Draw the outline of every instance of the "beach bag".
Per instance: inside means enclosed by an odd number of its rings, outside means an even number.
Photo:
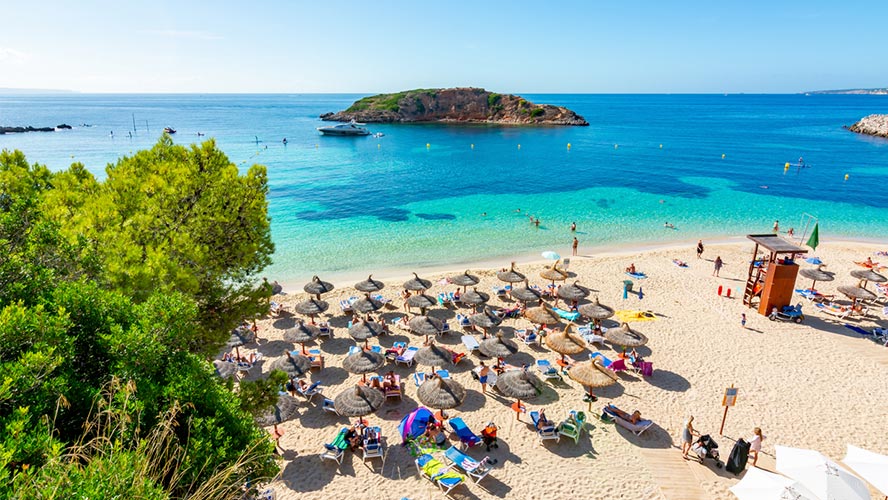
[[[737,475],[745,469],[747,463],[750,446],[748,442],[741,438],[737,441],[732,450],[725,466],[725,470],[734,474]]]

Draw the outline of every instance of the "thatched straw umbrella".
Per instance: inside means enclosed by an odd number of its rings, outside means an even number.
[[[479,277],[474,275],[469,274],[467,269],[463,274],[456,275],[449,278],[451,283],[455,285],[463,287],[463,291],[465,294],[467,286],[472,286],[477,285],[480,281]]]
[[[534,398],[542,392],[541,388],[542,384],[539,379],[526,370],[516,370],[507,370],[497,377],[495,386],[501,393],[507,397],[516,399],[517,401],[512,407],[516,412],[516,419],[520,420],[521,406],[521,400],[529,400]]]
[[[619,328],[612,328],[605,332],[604,336],[610,343],[627,348],[636,348],[644,345],[648,342],[648,338],[642,333],[632,330],[627,323],[623,322]]]
[[[858,279],[862,281],[862,285],[865,289],[866,283],[870,281],[876,283],[885,283],[888,279],[884,276],[870,269],[864,270],[854,270],[850,272],[851,276]]]
[[[497,272],[497,277],[502,281],[509,283],[516,283],[521,282],[526,280],[525,275],[515,270],[515,264],[516,263],[512,262],[509,270],[503,270]]]
[[[352,309],[359,312],[364,313],[368,313],[376,311],[384,307],[384,303],[372,297],[367,293],[364,297],[356,301],[352,305]]]
[[[406,302],[408,307],[413,307],[418,308],[424,313],[426,309],[437,304],[436,299],[428,295],[422,294],[414,294],[407,298]]]
[[[331,283],[323,281],[317,276],[313,276],[311,281],[303,286],[303,290],[310,295],[315,295],[318,300],[320,300],[322,294],[327,293],[334,290],[334,285]]]
[[[430,344],[419,348],[414,357],[414,361],[418,364],[426,366],[430,366],[434,369],[435,367],[448,365],[452,360],[452,353],[449,351],[438,346],[434,342],[428,343]]]
[[[304,315],[309,316],[312,324],[314,324],[314,317],[324,312],[329,308],[329,304],[325,301],[315,298],[311,298],[295,305],[294,310],[298,313]]]
[[[274,406],[262,415],[255,418],[256,423],[263,427],[281,423],[290,419],[296,416],[299,406],[299,402],[289,394],[285,393],[280,393],[277,401]]]
[[[588,304],[583,304],[578,307],[578,312],[583,316],[592,319],[596,328],[599,329],[601,324],[601,320],[612,317],[615,313],[613,309],[607,306],[600,304],[597,296],[593,302]]]
[[[306,353],[304,344],[317,338],[320,334],[320,329],[316,326],[303,323],[298,323],[295,327],[285,330],[283,336],[283,340],[287,342],[300,343],[302,346],[303,353]]]
[[[271,364],[271,370],[279,370],[285,372],[289,377],[294,378],[301,377],[310,370],[311,364],[311,360],[303,355],[293,355],[288,351],[285,356],[277,359]]]
[[[498,358],[504,358],[516,353],[519,349],[516,343],[508,339],[504,338],[502,333],[498,332],[494,337],[481,341],[479,348],[480,352],[486,356]]]
[[[355,289],[362,292],[371,293],[380,291],[386,286],[380,281],[374,280],[370,274],[367,280],[361,281],[354,285]]]
[[[433,317],[423,315],[419,316],[416,316],[408,321],[408,327],[410,331],[416,334],[425,336],[436,335],[442,332],[444,327],[442,321]]]
[[[571,355],[582,353],[586,348],[586,344],[583,339],[570,333],[570,324],[562,331],[553,333],[545,337],[545,342],[548,347],[561,355],[561,364],[565,365],[565,355]]]
[[[376,371],[385,364],[386,360],[383,354],[362,349],[358,352],[346,356],[342,364],[343,369],[350,373],[363,375],[363,379],[366,383],[366,374]]]
[[[334,400],[334,408],[340,415],[348,417],[362,417],[374,412],[381,407],[385,400],[385,396],[383,392],[377,389],[362,385],[357,385],[353,388],[348,388],[336,396]]]
[[[855,306],[858,300],[874,300],[877,296],[872,292],[866,289],[856,286],[839,286],[837,290],[849,298],[853,300]]]
[[[556,323],[560,321],[560,318],[548,305],[544,304],[540,306],[531,308],[524,311],[524,317],[534,323],[542,325]]]
[[[540,300],[542,295],[538,290],[530,288],[528,281],[526,279],[522,288],[512,288],[511,295],[512,298],[525,303]]]
[[[423,291],[431,288],[432,284],[429,280],[422,279],[416,274],[418,273],[413,273],[414,278],[412,278],[404,283],[404,288],[411,291]]]
[[[799,274],[806,278],[814,280],[810,288],[811,290],[815,290],[816,281],[833,281],[835,277],[834,273],[823,270],[824,265],[820,265],[816,268],[806,268],[799,271]]]
[[[380,335],[384,330],[384,326],[379,323],[370,321],[361,321],[359,322],[353,322],[351,327],[349,327],[348,332],[351,337],[357,341],[365,340],[365,347],[367,346],[367,342],[369,338]]]
[[[558,268],[557,265],[557,260],[556,263],[540,272],[540,277],[548,281],[551,281],[554,286],[555,281],[562,281],[566,280],[569,276],[568,272]]]
[[[460,384],[451,378],[445,379],[435,376],[424,381],[418,389],[417,394],[419,401],[425,406],[440,410],[455,408],[462,404],[466,396],[466,389]]]
[[[566,301],[578,301],[587,297],[590,293],[589,289],[580,285],[575,281],[574,283],[565,285],[560,287],[557,292],[558,297]]]
[[[591,411],[591,403],[594,398],[593,389],[595,388],[608,386],[614,383],[617,379],[616,374],[600,365],[599,361],[590,359],[575,364],[569,368],[568,373],[569,377],[575,381],[588,388],[588,393],[587,398],[589,402],[589,411]]]
[[[233,329],[230,337],[226,343],[227,348],[235,348],[237,356],[240,359],[239,351],[239,347],[251,342],[254,338],[254,334],[251,329],[238,327],[240,328]]]
[[[487,303],[490,299],[490,295],[484,292],[480,292],[475,288],[472,289],[474,290],[463,293],[460,299],[461,303],[471,305],[474,313],[477,306],[481,304]]]
[[[469,320],[474,326],[482,329],[483,333],[483,338],[487,339],[488,329],[493,328],[501,324],[503,320],[500,316],[494,314],[490,308],[485,308],[483,312],[470,316]]]
[[[236,375],[238,370],[237,364],[233,362],[229,362],[220,360],[214,360],[213,363],[215,370],[216,375],[223,379],[229,378]]]

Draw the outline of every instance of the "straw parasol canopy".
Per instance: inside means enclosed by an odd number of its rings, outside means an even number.
[[[522,302],[528,302],[540,300],[542,293],[529,287],[529,284],[527,280],[525,280],[524,287],[511,290],[511,297]]]
[[[288,351],[285,356],[277,359],[271,366],[271,370],[280,370],[284,372],[290,377],[296,378],[302,376],[310,370],[311,364],[311,360],[305,356],[301,355],[293,355]]]
[[[509,270],[498,271],[497,276],[499,280],[509,283],[516,283],[521,282],[526,280],[526,276],[515,270],[515,264],[516,263],[512,262]]]
[[[218,360],[213,361],[216,375],[223,379],[225,379],[236,375],[238,368],[236,363]]]
[[[575,281],[574,283],[562,286],[558,289],[557,294],[559,298],[569,301],[585,299],[590,293],[589,289],[580,285]]]
[[[621,346],[631,348],[639,347],[644,345],[648,342],[648,338],[642,333],[632,330],[627,323],[623,322],[619,328],[612,328],[605,332],[604,336],[610,343]]]
[[[883,283],[888,281],[888,278],[870,269],[864,270],[854,270],[850,273],[852,277],[865,281],[870,281],[876,283]]]
[[[525,318],[534,323],[539,324],[547,324],[559,322],[560,318],[550,307],[545,304],[541,306],[527,309],[524,313]]]
[[[453,360],[451,352],[438,346],[432,342],[428,345],[419,348],[414,357],[415,362],[421,365],[434,367],[447,365]]]
[[[421,309],[426,309],[433,306],[437,303],[434,298],[424,294],[415,294],[407,298],[407,304],[409,307],[413,307]]]
[[[316,326],[303,323],[299,323],[295,327],[285,330],[283,336],[283,340],[287,342],[298,343],[302,345],[304,351],[304,344],[316,338],[320,335],[320,329]]]
[[[504,338],[501,332],[494,337],[482,341],[479,348],[480,352],[488,357],[504,358],[516,353],[519,349],[516,343],[510,340]]]
[[[578,307],[580,314],[591,319],[598,320],[606,319],[614,315],[615,311],[610,307],[600,304],[597,296],[593,302],[588,304],[583,304]]]
[[[554,351],[562,355],[562,361],[566,355],[570,355],[577,354],[584,351],[586,347],[585,341],[581,338],[571,334],[569,325],[562,331],[553,333],[545,337],[545,342],[548,347]]]
[[[460,300],[462,303],[471,305],[474,307],[481,304],[488,302],[490,299],[490,295],[484,292],[480,292],[475,288],[472,289],[474,290],[466,292],[461,295]]]
[[[354,288],[359,291],[368,293],[381,291],[385,286],[381,281],[374,280],[370,274],[367,280],[362,281],[354,285]]]
[[[342,363],[342,368],[351,373],[364,375],[364,380],[366,380],[366,374],[375,371],[385,364],[386,360],[383,354],[362,349],[358,352],[349,355],[345,357]]]
[[[799,273],[805,278],[813,280],[812,284],[810,288],[815,289],[816,281],[833,281],[835,277],[834,273],[823,270],[824,265],[820,264],[817,268],[808,268],[802,269]]]
[[[876,298],[876,295],[872,292],[866,289],[856,286],[839,286],[838,291],[845,295],[856,302],[858,300],[872,300]]]
[[[252,330],[245,328],[238,328],[233,330],[229,339],[226,343],[227,347],[234,348],[242,346],[252,341],[254,336]]]
[[[495,385],[500,392],[507,397],[514,398],[519,401],[512,407],[518,411],[521,407],[520,401],[534,398],[541,393],[541,383],[539,379],[525,370],[508,370],[498,376]],[[520,411],[516,412],[516,418],[520,418]]]
[[[296,416],[299,406],[298,401],[290,395],[283,392],[279,394],[278,399],[274,406],[262,415],[255,418],[256,423],[264,427],[284,422]]]
[[[469,274],[468,269],[462,274],[454,276],[449,278],[451,283],[464,288],[464,292],[466,287],[476,285],[480,282],[480,278],[477,276]]]
[[[329,308],[329,304],[325,301],[315,298],[311,298],[295,305],[294,309],[297,313],[313,317],[324,312]]]
[[[569,276],[567,272],[561,269],[557,268],[557,262],[551,267],[547,268],[540,272],[540,277],[551,282],[560,281],[566,280]]]
[[[495,314],[491,309],[486,307],[483,312],[470,316],[469,321],[474,325],[486,329],[495,327],[502,323],[503,319]]]
[[[422,315],[420,316],[416,316],[408,321],[408,326],[410,331],[416,334],[428,336],[431,335],[435,335],[442,332],[444,327],[442,321],[433,317]]]
[[[423,291],[431,288],[432,284],[429,280],[422,279],[415,273],[413,273],[414,278],[407,281],[403,285],[405,289],[412,291]]]
[[[367,293],[364,297],[356,301],[352,305],[352,309],[359,312],[364,313],[368,313],[376,311],[384,307],[384,303],[372,297]]]
[[[454,408],[462,404],[466,396],[466,389],[460,384],[452,379],[442,379],[437,376],[426,380],[418,389],[417,394],[419,401],[424,405],[436,409],[442,410]]]
[[[376,322],[368,321],[362,321],[355,323],[355,322],[349,327],[348,332],[351,337],[357,341],[365,340],[366,341],[370,338],[381,334],[384,330],[384,326]]]
[[[334,290],[334,285],[331,283],[323,281],[317,276],[313,276],[311,281],[304,285],[303,289],[306,293],[317,296],[318,299],[320,299],[320,295],[327,293]]]
[[[591,359],[574,364],[568,371],[568,374],[571,379],[584,386],[592,388],[609,386],[617,381],[617,375],[610,370],[603,368],[598,361]]]
[[[374,412],[381,407],[385,400],[385,396],[383,392],[377,389],[357,384],[354,388],[350,388],[345,390],[336,396],[334,400],[334,408],[340,415],[348,417],[362,417]]]

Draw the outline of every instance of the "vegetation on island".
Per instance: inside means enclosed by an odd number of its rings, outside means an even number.
[[[252,419],[274,404],[281,379],[278,373],[264,381],[240,384],[238,391],[215,375],[207,355],[218,352],[237,322],[267,310],[268,287],[253,285],[254,275],[269,263],[272,249],[267,211],[266,168],[255,164],[243,175],[211,141],[189,147],[176,146],[166,135],[153,147],[106,167],[107,178],[99,181],[79,163],[55,174],[39,164],[29,164],[22,152],[0,151],[0,456],[0,498],[239,498],[243,483],[275,475],[274,445]]]

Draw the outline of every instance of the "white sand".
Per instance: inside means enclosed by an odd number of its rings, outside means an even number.
[[[740,303],[753,244],[749,242],[707,246],[703,261],[696,259],[692,246],[594,257],[573,257],[570,269],[581,283],[595,290],[602,303],[617,309],[651,309],[660,319],[631,325],[651,338],[644,352],[656,369],[652,378],[624,374],[616,385],[595,391],[601,397],[590,412],[591,424],[576,446],[570,439],[541,446],[524,415],[519,423],[507,406],[512,402],[494,393],[484,397],[468,372],[481,359],[473,355],[449,370],[454,378],[470,389],[465,404],[449,414],[461,416],[476,433],[491,419],[499,425],[500,448],[488,454],[499,461],[493,473],[477,485],[460,486],[451,493],[455,498],[623,498],[627,499],[734,498],[728,490],[738,479],[708,464],[682,460],[675,444],[684,418],[693,413],[696,428],[716,437],[724,460],[737,437],[750,437],[753,427],[760,426],[766,436],[759,465],[773,471],[775,444],[816,449],[837,461],[844,456],[846,443],[888,454],[888,396],[888,349],[856,334],[803,300],[806,319],[802,325],[770,321]],[[384,464],[377,459],[365,465],[349,451],[341,467],[318,458],[323,446],[347,421],[320,409],[320,398],[305,404],[300,416],[280,426],[287,432],[281,442],[286,451],[282,474],[274,484],[280,499],[346,498],[359,499],[442,498],[438,488],[418,477],[411,457],[401,445],[396,429],[400,419],[419,404],[411,377],[415,369],[395,368],[406,382],[403,401],[391,400],[368,420],[382,428],[389,447]],[[340,368],[343,355],[354,342],[348,335],[337,299],[359,294],[337,282],[337,290],[327,295],[335,337],[318,341],[328,366],[311,377],[323,383],[325,395],[332,397],[361,379]],[[816,253],[838,277],[834,282],[817,284],[822,293],[833,293],[838,285],[857,283],[848,273],[861,260],[886,246],[850,242],[823,244]],[[544,407],[552,420],[562,420],[570,409],[587,410],[582,387],[566,377],[563,383],[548,383],[543,395],[527,404],[532,409]],[[628,411],[638,409],[657,424],[639,438],[596,418],[603,406],[611,402]],[[287,326],[286,317],[261,320],[258,350],[265,354],[264,370],[291,345],[282,341],[279,326]],[[643,286],[644,298],[622,298],[623,269],[632,262],[650,278],[634,282]],[[738,404],[729,413],[723,436],[717,436],[722,417],[721,394],[731,383],[740,389]],[[516,359],[544,358],[554,362],[559,356],[545,348],[523,346]],[[849,322],[865,328],[888,325],[879,307],[866,318]],[[423,337],[400,333],[377,339],[384,348],[401,339],[420,346]],[[489,292],[492,285],[499,285],[493,270],[472,271],[484,279],[477,289]],[[544,263],[520,265],[532,283],[546,284],[538,275]],[[400,307],[400,281],[388,283],[383,293]],[[463,351],[458,334],[453,333],[439,342]],[[719,278],[711,277],[716,254],[726,263]],[[434,296],[445,288],[436,283],[443,275],[425,276],[437,285],[427,293]],[[436,308],[432,314],[452,321],[455,311]],[[282,297],[290,306],[307,296],[301,292]],[[734,298],[718,297],[718,286],[732,287]],[[673,257],[687,261],[691,268],[681,269],[672,264]],[[504,322],[507,327],[530,325],[522,319]],[[616,354],[610,345],[596,349],[613,358]],[[739,325],[742,311],[749,317],[746,330]],[[469,453],[477,459],[486,455],[482,447]],[[797,287],[811,284],[800,276]],[[249,377],[261,376],[255,368]]]

